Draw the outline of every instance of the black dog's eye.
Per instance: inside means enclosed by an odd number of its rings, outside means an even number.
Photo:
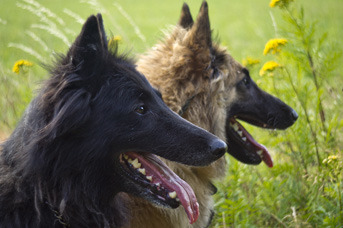
[[[139,107],[135,109],[135,113],[136,112],[140,114],[145,114],[147,111],[147,109],[145,105],[143,105],[139,106]]]

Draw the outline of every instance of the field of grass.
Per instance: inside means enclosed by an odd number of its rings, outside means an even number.
[[[295,0],[292,4],[294,22],[285,9],[269,7],[269,0],[208,0],[212,32],[239,62],[248,57],[260,60],[259,64],[249,67],[253,79],[265,90],[279,97],[296,109],[299,114],[299,118],[296,124],[286,131],[266,131],[247,126],[256,139],[268,147],[273,155],[275,167],[270,169],[263,165],[254,167],[243,165],[230,158],[230,166],[225,180],[217,184],[219,191],[215,196],[217,213],[213,227],[343,227],[343,172],[343,142],[342,144],[343,112],[343,67],[341,54],[343,45],[343,0]],[[131,57],[144,52],[163,37],[163,31],[167,30],[178,21],[183,1],[133,0],[112,1],[108,0],[55,1],[39,0],[0,0],[0,95],[0,141],[8,136],[15,126],[25,108],[38,89],[41,81],[47,78],[47,73],[42,64],[52,64],[55,53],[65,53],[69,45],[80,31],[82,23],[88,16],[99,12],[103,14],[106,32],[111,36],[120,36],[120,51],[129,52]],[[263,56],[264,45],[270,38],[285,38],[290,41],[281,54]],[[265,62],[271,60],[276,61],[282,65],[277,71],[261,77],[259,71]],[[34,66],[23,66],[18,74],[11,71],[15,62],[22,59],[32,62]],[[201,0],[188,0],[194,18],[197,14]],[[300,10],[303,6],[304,18]]]

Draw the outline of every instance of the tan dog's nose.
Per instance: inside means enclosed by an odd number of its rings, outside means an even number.
[[[294,122],[295,121],[298,119],[298,115],[296,111],[294,110],[292,110],[292,114],[291,112]]]

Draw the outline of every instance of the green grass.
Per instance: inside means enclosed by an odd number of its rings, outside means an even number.
[[[310,51],[316,61],[315,68],[319,73],[319,91],[314,85],[310,67],[305,56],[301,54],[303,47],[309,47],[298,42],[288,46],[283,53],[277,56],[270,55],[262,56],[265,43],[276,35],[273,19],[276,23],[280,37],[293,34],[297,39],[294,28],[282,18],[282,10],[269,7],[269,0],[208,0],[212,30],[221,42],[239,62],[248,56],[262,60],[260,64],[250,69],[252,77],[265,90],[279,97],[296,109],[300,116],[296,124],[286,131],[266,131],[246,126],[256,139],[268,147],[273,155],[275,166],[272,170],[263,165],[255,166],[242,165],[230,158],[229,170],[224,181],[217,183],[219,191],[215,196],[217,213],[213,227],[343,227],[342,200],[343,159],[341,138],[343,125],[342,114],[342,58],[338,58],[336,66],[331,64],[336,52],[341,52],[343,45],[343,0],[299,0],[295,3],[304,7],[306,24],[316,24],[315,33],[309,35],[312,39]],[[40,82],[48,77],[41,63],[52,64],[55,53],[65,53],[68,47],[65,41],[46,31],[32,26],[41,23],[42,16],[36,15],[18,6],[27,3],[20,1],[0,0],[0,20],[0,111],[0,139],[4,138],[12,131],[25,108],[40,86]],[[172,1],[146,0],[142,1],[126,0],[117,1],[101,0],[95,1],[95,6],[79,1],[37,1],[43,6],[51,10],[58,18],[50,18],[57,28],[51,31],[57,31],[71,43],[81,28],[81,24],[66,12],[74,12],[84,20],[91,14],[102,12],[106,28],[108,35],[121,35],[120,51],[130,52],[131,57],[144,52],[164,37],[163,31],[175,24],[178,20],[183,1]],[[281,69],[271,77],[258,75],[262,64],[268,60],[278,60],[291,74],[289,79],[285,70]],[[33,67],[25,69],[18,74],[12,72],[13,64],[20,59],[25,59],[34,63]],[[188,1],[193,17],[196,17],[201,1]],[[319,97],[326,115],[325,130],[321,128]],[[314,47],[323,33],[328,34],[319,52]],[[20,45],[28,47],[39,54],[33,55],[21,50]],[[31,37],[32,33],[46,44],[47,50],[42,44]],[[331,155],[339,155],[338,159],[326,159]],[[293,30],[288,33],[280,33],[285,30]],[[316,136],[311,133],[310,124]],[[64,22],[59,24],[60,18]],[[295,89],[290,85],[294,83]]]

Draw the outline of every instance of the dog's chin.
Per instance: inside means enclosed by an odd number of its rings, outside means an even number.
[[[253,165],[257,165],[261,163],[262,161],[261,157],[253,150],[244,148],[244,143],[239,139],[238,138],[234,132],[230,129],[230,132],[227,132],[227,143],[229,146],[228,153],[236,159],[241,162],[245,164]]]
[[[132,184],[129,189],[135,189],[132,193],[149,201],[159,206],[170,208],[177,208],[180,204],[183,206],[191,224],[195,222],[199,215],[199,206],[193,190],[190,186],[165,165],[157,156],[149,153],[126,152],[119,155],[119,160],[122,172],[130,181]]]
[[[152,191],[146,187],[143,186],[134,182],[131,184],[135,185],[136,190],[133,194],[150,202],[153,204],[158,207],[165,208],[177,209],[180,205],[180,201],[177,199],[169,199],[171,198],[165,195],[167,194],[161,193],[157,193]]]
[[[226,134],[229,147],[228,152],[230,154],[234,157],[241,162],[246,164],[257,165],[263,161],[269,167],[273,167],[273,162],[271,157],[266,147],[258,143],[254,139],[250,134],[237,120],[238,116],[231,117],[227,120],[226,127]],[[253,121],[247,121],[247,118],[245,118],[245,121],[257,126],[267,128],[271,128],[265,124],[264,124],[255,120]]]

